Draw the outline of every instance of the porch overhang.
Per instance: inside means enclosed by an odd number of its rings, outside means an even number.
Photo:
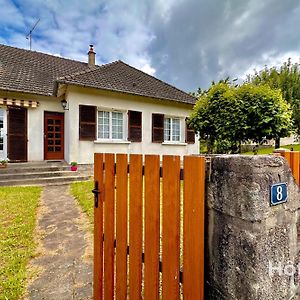
[[[23,107],[37,108],[39,106],[39,102],[31,100],[22,100],[16,99],[0,98],[0,105],[18,106]]]

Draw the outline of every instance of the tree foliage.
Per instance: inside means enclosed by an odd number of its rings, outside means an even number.
[[[291,106],[293,113],[292,117],[295,131],[299,137],[300,133],[300,68],[298,63],[292,64],[290,59],[286,62],[284,62],[282,66],[278,68],[277,67],[265,68],[259,72],[256,71],[254,75],[247,75],[247,83],[252,83],[256,85],[263,85],[267,84],[272,88],[280,89],[283,97]]]
[[[189,119],[189,123],[192,128],[199,133],[201,138],[207,140],[209,152],[226,153],[239,153],[241,143],[249,141],[253,141],[257,143],[261,143],[266,139],[272,139],[287,136],[289,133],[291,114],[288,103],[283,99],[280,91],[271,89],[268,85],[257,86],[253,84],[245,84],[241,86],[234,86],[227,81],[223,81],[216,84],[213,83],[209,90],[201,94],[197,102]]]

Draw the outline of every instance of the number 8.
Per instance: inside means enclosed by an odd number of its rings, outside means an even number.
[[[282,186],[278,186],[280,187],[277,187],[277,201],[281,201],[283,198],[283,191]]]

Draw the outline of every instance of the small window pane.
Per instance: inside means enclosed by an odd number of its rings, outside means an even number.
[[[117,112],[112,112],[112,139],[123,139],[123,113]]]
[[[180,120],[178,119],[172,119],[172,140],[175,141],[180,141]]]
[[[169,118],[165,118],[164,121],[164,140],[166,141],[170,141],[171,139],[171,119]]]
[[[109,112],[103,111],[99,111],[98,114],[98,138],[103,139],[109,139]]]

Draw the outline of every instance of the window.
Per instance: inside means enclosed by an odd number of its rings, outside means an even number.
[[[181,140],[181,131],[180,120],[179,118],[175,118],[165,117],[164,120],[164,141],[180,142]]]
[[[183,118],[166,116],[162,114],[152,113],[152,142],[157,143],[169,142],[174,143],[181,143],[184,141],[189,144],[195,144],[195,134],[194,130],[189,127],[186,119],[185,124]]]
[[[106,139],[119,140],[123,140],[124,138],[124,113],[122,112],[108,111],[98,111],[98,139]]]
[[[96,106],[79,105],[79,134],[80,140],[88,140],[93,141],[97,139],[101,140],[114,141],[123,141],[128,137],[128,141],[133,142],[142,142],[142,112],[132,111],[128,110],[128,118],[126,113],[121,111],[105,110],[97,110]]]
[[[183,125],[183,119],[179,117],[172,117],[161,114],[154,113],[153,115],[152,113],[152,142],[156,143],[171,142],[176,143],[180,143],[183,141],[184,133],[182,130],[184,128]]]

